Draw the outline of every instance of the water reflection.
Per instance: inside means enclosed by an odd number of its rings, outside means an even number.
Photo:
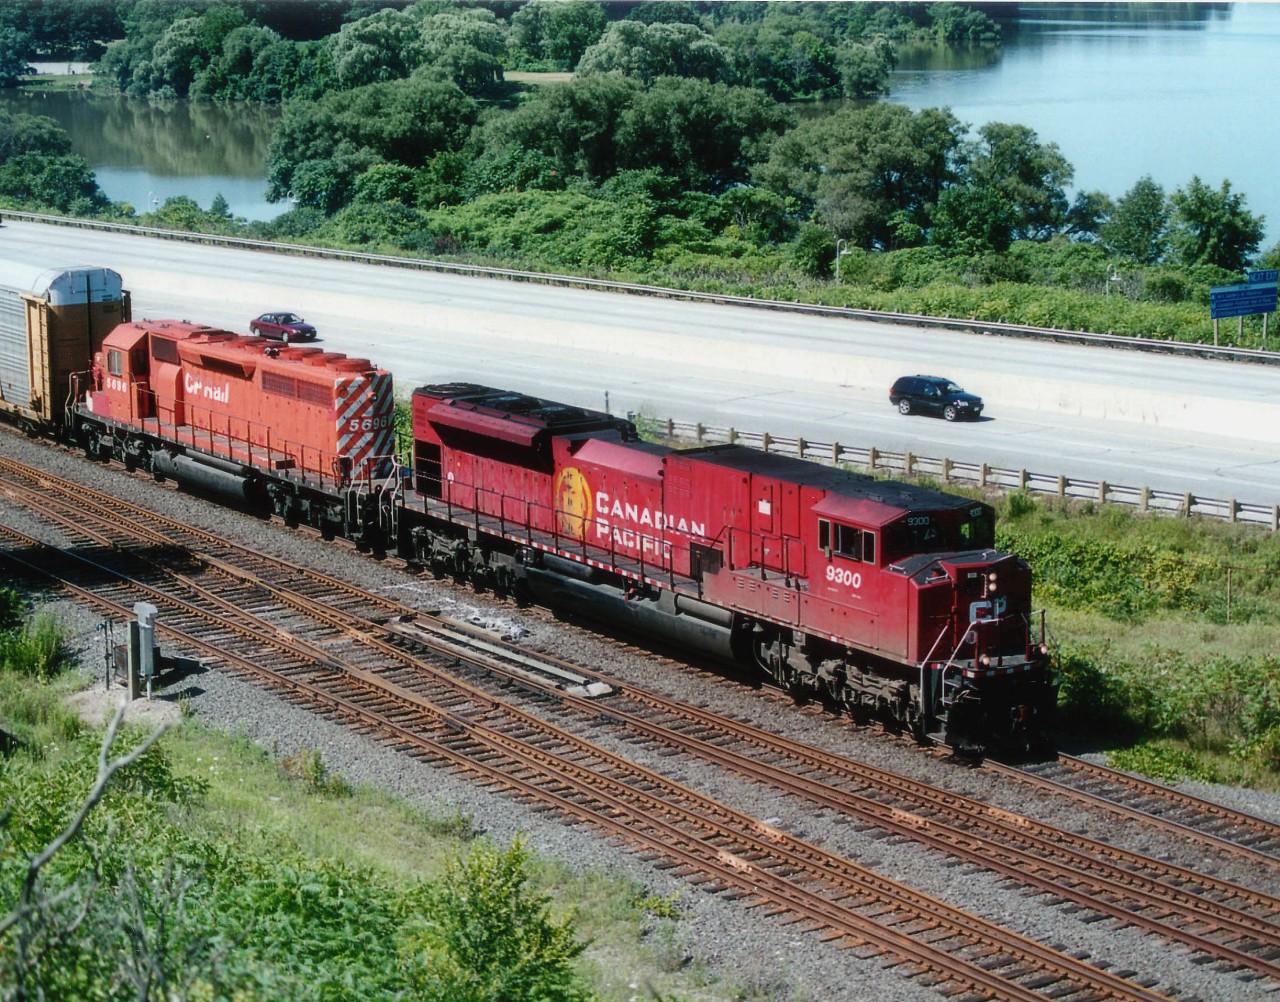
[[[267,149],[280,112],[276,108],[177,101],[158,101],[73,91],[40,92],[20,89],[0,92],[0,110],[49,116],[68,132],[74,150],[87,159],[106,195],[114,201],[127,201],[143,212],[150,200],[185,194],[207,209],[216,193],[227,198],[233,214],[252,219],[270,219],[289,207],[265,202]]]

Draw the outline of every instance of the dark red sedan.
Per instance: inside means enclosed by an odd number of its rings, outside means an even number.
[[[252,334],[259,336],[281,340],[286,343],[297,341],[314,340],[317,335],[316,329],[292,312],[263,313],[249,323],[249,328]]]

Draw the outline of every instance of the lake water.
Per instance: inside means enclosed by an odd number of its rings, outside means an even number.
[[[98,96],[72,91],[42,93],[20,90],[0,91],[0,110],[45,115],[56,120],[69,133],[74,150],[87,159],[104,194],[113,201],[131,203],[140,213],[172,196],[187,195],[207,210],[219,193],[227,200],[233,215],[252,220],[267,220],[288,210],[289,204],[266,202],[266,162],[269,142],[280,110],[249,105],[227,107],[214,104]]]
[[[1170,193],[1196,175],[1215,189],[1226,178],[1252,212],[1267,216],[1265,249],[1280,239],[1280,186],[1274,182],[1275,161],[1280,149],[1280,119],[1271,106],[1280,87],[1280,3],[1192,4],[1060,4],[1022,5],[1021,16],[1002,47],[961,52],[923,47],[904,50],[889,99],[916,109],[944,105],[975,128],[992,121],[1026,124],[1045,142],[1055,142],[1075,169],[1075,190],[1098,189],[1118,198],[1148,173]],[[0,91],[0,109],[28,111],[53,116],[70,132],[75,149],[89,160],[106,195],[144,210],[150,201],[185,193],[206,209],[220,192],[237,217],[271,219],[289,206],[264,201],[267,145],[279,110],[101,98],[78,94],[31,95]]]
[[[1272,108],[1280,85],[1280,4],[1066,4],[1024,5],[1016,34],[1008,35],[997,59],[981,52],[945,57],[930,49],[904,53],[889,98],[915,109],[948,105],[960,120],[976,128],[993,121],[1028,125],[1043,142],[1055,142],[1075,170],[1075,190],[1101,190],[1116,198],[1147,173],[1169,193],[1187,184],[1194,175],[1215,189],[1227,178],[1252,213],[1266,215],[1266,249],[1280,239],[1280,189],[1274,177],[1280,147],[1280,118]]]

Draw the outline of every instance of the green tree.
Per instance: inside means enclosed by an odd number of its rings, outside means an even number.
[[[1168,251],[1170,207],[1163,188],[1152,179],[1150,175],[1144,175],[1116,203],[1109,217],[1099,230],[1103,244],[1109,252],[1128,258],[1140,264],[1151,265],[1163,260]]]
[[[206,37],[199,17],[189,17],[174,21],[154,44],[151,61],[152,74],[149,84],[150,91],[164,97],[186,97],[198,72],[208,63],[209,54],[205,48]]]
[[[49,155],[62,155],[71,153],[71,142],[69,136],[54,119],[44,116],[24,114],[11,114],[0,109],[0,162],[25,153]]]
[[[25,153],[7,159],[0,163],[0,193],[21,202],[30,203],[33,207],[75,214],[89,215],[101,210],[108,204],[84,158],[74,154],[48,155]]]
[[[0,89],[15,87],[21,78],[26,74],[28,66],[27,54],[32,51],[33,41],[32,36],[12,28],[0,26]]]
[[[1230,181],[1224,179],[1216,192],[1194,175],[1188,185],[1175,191],[1170,197],[1172,212],[1172,246],[1180,261],[1187,265],[1208,264],[1230,271],[1241,271],[1262,244],[1264,217],[1247,212],[1244,195],[1231,192]]]
[[[653,168],[680,180],[684,187],[711,192],[745,181],[762,145],[770,141],[791,122],[790,112],[756,90],[665,76],[657,80],[650,89],[637,94],[618,124],[616,139],[620,167],[636,169]]]
[[[1016,211],[995,188],[970,184],[953,185],[942,192],[932,210],[928,239],[929,245],[972,258],[991,251],[1003,252],[1009,249],[1017,222]]]
[[[492,88],[502,80],[501,58],[506,51],[506,35],[493,14],[486,10],[465,9],[454,12],[436,13],[424,18],[420,31],[421,60],[469,94],[476,94]]]
[[[540,152],[550,158],[561,175],[600,181],[617,172],[619,153],[615,139],[616,124],[641,91],[639,81],[615,74],[598,74],[574,78],[571,82],[541,87],[515,111],[486,122],[479,140],[487,158],[506,156],[511,149]]]
[[[453,84],[416,75],[410,79],[372,85],[353,90],[328,93],[318,101],[296,101],[288,103],[271,144],[268,159],[269,198],[279,200],[292,191],[299,202],[332,211],[350,201],[356,176],[381,161],[419,168],[441,151],[460,150],[470,133],[477,114],[476,103]]]
[[[101,57],[94,66],[94,74],[128,94],[144,96],[164,86],[164,81],[154,62],[154,50],[161,37],[178,21],[199,16],[199,12],[180,0],[139,0],[129,8],[122,8],[124,37],[109,43]]]
[[[641,0],[627,14],[628,19],[648,24],[657,23],[685,23],[705,27],[702,16],[695,5],[684,0]]]
[[[217,52],[196,75],[189,93],[193,99],[243,100],[277,104],[294,97],[313,99],[328,90],[334,75],[329,49],[321,43],[287,41],[270,29],[256,25],[240,25],[227,33]]]
[[[1075,173],[1055,143],[1043,144],[1028,126],[989,122],[979,130],[980,140],[971,154],[967,178],[973,185],[990,189],[1006,202],[1013,212],[1013,239],[1043,239],[1062,230],[1066,226],[1068,205],[1065,189]]]
[[[685,77],[722,82],[729,76],[729,64],[726,54],[710,35],[695,25],[680,23],[645,23],[629,20],[612,23],[599,41],[586,50],[577,66],[577,72],[582,75],[613,72],[640,79],[647,84],[659,77]]]
[[[443,880],[431,888],[426,909],[408,943],[410,979],[418,997],[463,1002],[504,1002],[508,1000],[557,1000],[561,1002],[586,1002],[590,997],[573,974],[572,962],[588,945],[576,941],[572,920],[554,921],[550,915],[550,899],[527,888],[529,854],[520,841],[504,852],[477,845],[465,860],[452,862]]]
[[[714,36],[729,55],[738,82],[760,89],[777,100],[784,101],[838,96],[841,92],[839,51],[831,34],[830,25],[810,9],[802,9],[788,5],[769,5],[767,12],[758,20],[731,18],[720,24]]]
[[[533,0],[519,8],[510,18],[515,50],[525,53],[529,60],[564,70],[575,70],[584,52],[602,36],[608,23],[602,4],[580,0]]]
[[[914,112],[902,105],[880,103],[863,108],[845,108],[832,114],[803,122],[775,143],[767,160],[752,172],[757,183],[789,200],[827,227],[829,231],[865,248],[892,249],[906,240],[919,241],[929,222],[929,207],[955,176],[955,159],[961,148],[963,126],[947,109],[930,109]]]
[[[26,0],[19,2],[12,1],[0,6],[0,30],[11,28],[20,33],[31,36],[32,44],[26,55],[36,52],[49,54],[55,58],[95,58],[101,54],[104,40],[121,38],[123,31],[116,4],[104,4],[99,0],[59,0],[55,3],[44,0]]]
[[[862,98],[889,93],[889,77],[897,62],[896,52],[886,36],[878,36],[866,43],[852,43],[841,46],[836,54],[843,94],[848,97]]]
[[[336,81],[343,88],[350,89],[408,77],[424,60],[418,20],[406,12],[388,8],[344,25],[340,31],[328,38],[326,44],[333,63]]]
[[[1084,191],[1077,194],[1067,213],[1066,222],[1066,233],[1074,238],[1091,241],[1099,238],[1102,227],[1110,217],[1114,209],[1114,204],[1109,195],[1100,191]]]

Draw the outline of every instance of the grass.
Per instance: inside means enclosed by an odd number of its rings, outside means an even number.
[[[93,75],[88,73],[78,74],[53,74],[44,73],[22,77],[20,83],[24,90],[35,92],[79,91],[88,90],[91,86],[94,79]]]

